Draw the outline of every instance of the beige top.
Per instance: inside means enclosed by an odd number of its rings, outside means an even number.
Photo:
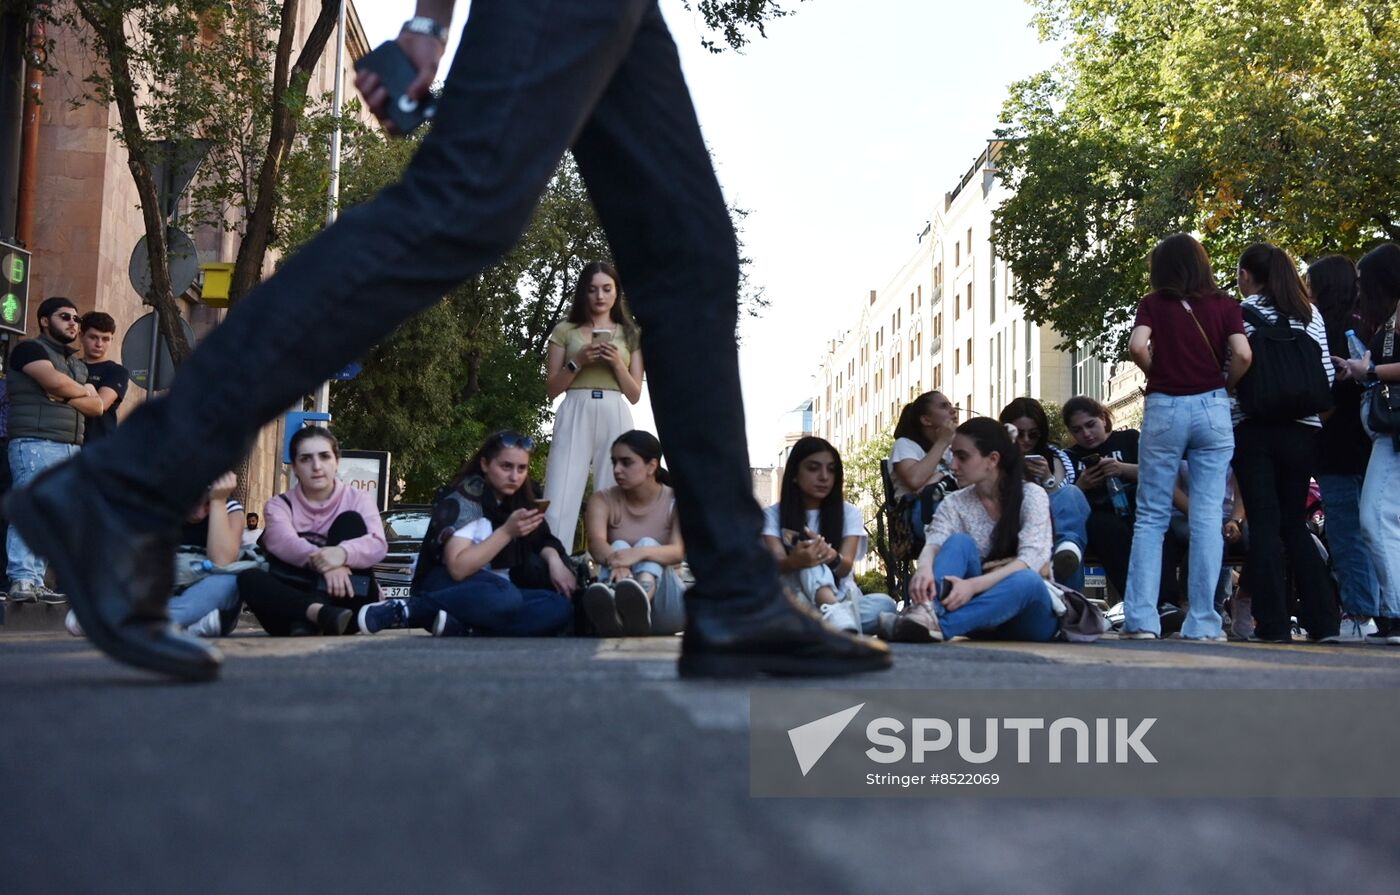
[[[564,321],[555,326],[548,339],[550,343],[562,346],[566,363],[580,353],[592,340],[592,330],[583,331],[581,325]],[[601,362],[593,362],[582,366],[568,389],[600,389],[620,391],[620,386],[611,367]],[[613,329],[613,344],[617,347],[621,361],[630,368],[631,352],[620,324]]]
[[[672,538],[674,521],[674,491],[668,486],[662,485],[656,500],[648,507],[636,509],[628,505],[622,490],[617,485],[599,492],[608,509],[607,538],[609,543],[621,540],[633,545],[645,537],[653,538],[662,545],[669,544]]]

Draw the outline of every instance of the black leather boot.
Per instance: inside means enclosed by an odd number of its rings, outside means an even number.
[[[833,676],[889,669],[893,662],[888,646],[878,641],[858,637],[827,627],[816,614],[785,594],[753,612],[734,614],[705,611],[700,601],[691,601],[687,608],[687,621],[677,670],[682,677],[742,678],[763,675],[786,676]]]
[[[50,562],[89,641],[115,660],[187,681],[216,680],[223,659],[219,651],[196,637],[186,635],[168,621],[166,606],[173,588],[174,530],[167,535],[135,532],[84,472],[79,460],[71,460],[43,472],[28,485],[8,495],[5,513],[32,549]]]

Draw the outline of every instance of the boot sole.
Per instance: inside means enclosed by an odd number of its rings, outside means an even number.
[[[223,656],[210,646],[211,661],[198,663],[175,661],[140,648],[108,626],[85,596],[69,594],[70,607],[89,641],[112,659],[134,667],[190,682],[207,682],[217,680]],[[40,523],[45,514],[31,503],[27,490],[11,493],[5,504],[6,514],[30,548],[47,559],[60,581],[80,582],[82,578],[62,548],[62,541]]]
[[[791,677],[829,677],[889,670],[892,666],[892,656],[885,654],[846,658],[805,658],[782,655],[690,655],[682,654],[678,661],[678,673],[681,678],[709,678],[736,679],[766,676]]]

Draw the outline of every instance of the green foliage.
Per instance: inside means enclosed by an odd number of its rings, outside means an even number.
[[[877,570],[868,573],[862,578],[873,578],[875,582],[868,586],[863,581],[859,586],[864,593],[880,592],[894,595],[897,590],[892,574],[897,565],[889,541],[888,532],[881,515],[885,507],[885,498],[880,463],[891,455],[894,437],[889,433],[881,433],[858,448],[853,455],[842,458],[847,499],[861,507],[866,526],[871,551],[878,560]]]
[[[1400,181],[1394,177],[1395,146],[1400,145],[1400,95],[1376,86],[1400,80],[1400,11],[1391,0],[1186,0],[1168,5],[1145,0],[1037,0],[1042,35],[1066,41],[1066,56],[1056,68],[1013,85],[1003,116],[1005,145],[997,163],[1015,191],[996,215],[996,243],[1017,277],[1016,297],[1038,323],[1049,323],[1071,343],[1084,341],[1110,357],[1120,351],[1134,306],[1148,287],[1146,257],[1157,240],[1175,231],[1200,235],[1226,284],[1242,249],[1256,240],[1272,241],[1305,259],[1340,251],[1354,256],[1382,239],[1400,239]]]
[[[760,37],[766,37],[765,22],[793,14],[792,10],[783,8],[779,0],[683,0],[685,7],[699,12],[708,28],[720,32],[725,45],[731,49],[740,50],[751,41],[751,31],[756,31]],[[709,38],[703,38],[702,43],[710,52],[719,53],[725,48]]]
[[[855,574],[854,578],[856,585],[862,594],[884,593],[900,599],[898,595],[890,594],[890,586],[883,568],[873,568],[867,572]]]

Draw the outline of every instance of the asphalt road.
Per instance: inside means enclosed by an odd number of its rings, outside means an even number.
[[[172,685],[120,668],[65,634],[4,635],[0,648],[0,893],[549,892],[894,892],[1393,893],[1400,878],[1400,811],[1388,800],[763,800],[748,796],[748,685],[679,682],[674,673],[675,640],[435,640],[420,633],[395,632],[374,637],[280,640],[245,634],[228,639],[225,679],[214,685]],[[1396,712],[1400,648],[1105,643],[1090,645],[988,645],[900,646],[895,671],[842,682],[863,687],[1215,687],[1376,688],[1376,711]],[[769,682],[762,686],[821,686],[817,683]],[[1335,774],[1347,774],[1346,756],[1338,755]]]

